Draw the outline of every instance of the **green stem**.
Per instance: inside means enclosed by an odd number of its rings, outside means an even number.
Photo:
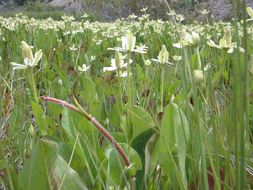
[[[131,68],[130,63],[131,53],[132,52],[128,51],[128,58],[127,73],[127,92],[128,104],[131,108],[132,104],[132,95],[131,80]]]
[[[199,47],[196,48],[196,49],[198,61],[198,68],[196,69],[201,70],[202,68],[202,64],[200,56]]]
[[[33,97],[36,103],[38,104],[38,97],[37,92],[36,85],[33,73],[33,69],[31,68],[28,69],[29,71],[28,75],[29,79],[30,87],[32,91]]]
[[[160,88],[161,92],[160,93],[160,100],[161,98],[160,102],[161,100],[160,108],[160,112],[163,112],[163,100],[164,96],[163,98],[164,88],[164,76],[165,72],[163,67],[162,69],[161,74],[161,82],[160,86],[161,84]]]
[[[196,114],[197,125],[198,131],[198,135],[197,135],[200,145],[200,152],[201,170],[202,176],[204,188],[202,189],[208,190],[207,170],[206,164],[205,147],[204,139],[202,129],[203,131],[202,126],[200,118],[199,103],[197,97],[197,91],[195,82],[193,79],[193,72],[192,67],[189,61],[188,60],[188,54],[186,49],[184,49],[185,62],[187,70],[188,70],[190,80],[192,87],[192,93],[195,105],[194,108],[194,110]]]

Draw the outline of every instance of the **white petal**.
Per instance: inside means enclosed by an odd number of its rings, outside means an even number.
[[[29,58],[25,58],[24,60],[24,64],[27,66],[33,67],[34,65],[34,60],[32,60]]]
[[[103,72],[109,71],[113,71],[117,70],[117,67],[103,67]]]
[[[123,72],[123,73],[119,76],[123,78],[127,77],[127,72]]]
[[[180,49],[183,48],[182,44],[180,43],[175,43],[174,42],[173,47]]]
[[[40,50],[36,52],[34,58],[35,56],[34,61],[34,66],[38,64],[38,62],[41,60],[43,53],[41,49]]]
[[[230,54],[234,52],[234,48],[232,47],[233,48],[229,48],[227,52],[228,53]]]
[[[23,64],[19,64],[15,62],[13,62],[9,63],[13,66],[23,66]]]

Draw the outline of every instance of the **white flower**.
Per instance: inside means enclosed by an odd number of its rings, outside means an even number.
[[[118,73],[116,76],[120,77],[125,78],[128,76],[127,71],[122,71],[124,72],[119,72],[119,76]],[[129,74],[132,75],[132,73]]]
[[[231,30],[230,29],[226,29],[225,33],[224,34],[223,38],[220,39],[219,44],[218,46],[213,40],[212,42],[211,38],[207,43],[210,47],[213,47],[219,49],[227,49],[227,53],[231,54],[232,53],[233,53],[236,48],[239,48],[239,51],[242,53],[244,53],[244,49],[242,47],[238,47],[237,43],[236,42],[232,42]]]
[[[197,84],[203,81],[204,79],[204,75],[202,70],[194,70],[193,72],[193,76],[195,81]]]
[[[148,9],[148,7],[143,7],[141,10],[141,12],[146,12]]]
[[[207,15],[211,12],[206,10],[208,9],[204,9],[201,11],[199,12],[204,15]]]
[[[13,70],[22,69],[27,69],[27,68],[36,66],[41,59],[43,54],[42,50],[37,51],[33,56],[31,48],[26,42],[22,41],[21,43],[21,47],[24,59],[24,64],[21,64],[14,62],[9,63],[13,66]]]
[[[151,60],[149,59],[148,59],[144,61],[144,65],[149,66],[151,64]]]
[[[110,71],[122,70],[122,69],[126,68],[128,64],[124,62],[125,56],[121,56],[123,55],[117,51],[116,50],[115,59],[111,59],[111,66],[109,67],[103,67],[103,72]],[[130,65],[132,62],[132,60],[130,60]]]
[[[158,59],[152,59],[152,61],[158,62],[162,64],[166,64],[165,63],[173,65],[175,65],[167,60],[169,60],[169,52],[167,50],[165,45],[162,45],[161,51],[159,52]]]
[[[75,45],[74,43],[70,48],[69,46],[69,50],[74,51],[75,51],[79,48],[75,47]]]
[[[181,21],[185,20],[184,16],[180,14],[176,14],[176,20],[180,22],[183,22]]]
[[[117,66],[116,61],[115,59],[111,59],[111,66],[109,67],[103,67],[103,72],[110,71],[115,71],[119,69],[126,68],[127,67],[127,63],[124,63],[124,61],[121,67],[119,67]]]
[[[91,58],[91,61],[94,61],[96,58],[96,56],[91,56],[90,60]]]
[[[176,14],[177,13],[173,10],[172,9],[169,13],[165,13],[169,16],[175,16]]]
[[[81,65],[83,66],[78,66],[78,70],[81,72],[85,72],[90,69],[90,66],[88,66],[85,64]]]
[[[163,64],[167,62],[168,62],[169,58],[169,54],[167,50],[165,45],[162,45],[161,51],[159,53],[158,60],[159,60],[161,64]]]
[[[172,57],[174,61],[181,61],[182,57],[183,56],[176,56],[176,55]]]
[[[200,39],[199,34],[193,31],[191,34],[185,31],[183,31],[182,33],[181,31],[180,37],[180,41],[178,43],[174,43],[173,46],[174,47],[181,49],[181,48],[189,46],[198,47],[200,42]]]
[[[108,50],[120,51],[125,52],[127,51],[141,53],[146,53],[147,51],[147,47],[142,45],[138,47],[139,46],[135,46],[136,42],[136,38],[133,34],[132,32],[128,31],[126,36],[124,36],[121,38],[122,46],[123,47],[108,48]]]
[[[126,36],[122,37],[121,42],[122,40],[122,48],[128,51],[133,51],[135,47],[136,39],[136,38],[133,34],[133,33],[128,31]]]

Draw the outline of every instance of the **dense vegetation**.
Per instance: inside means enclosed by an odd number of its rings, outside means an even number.
[[[133,15],[112,23],[89,22],[85,14],[79,22],[67,15],[59,21],[51,19],[39,20],[20,15],[8,18],[0,18],[0,93],[2,97],[0,101],[0,181],[2,189],[38,190],[53,189],[164,189],[253,189],[253,162],[252,129],[253,109],[252,105],[253,75],[252,53],[253,47],[253,29],[250,20],[231,23],[209,21],[208,11],[204,10],[205,23],[183,24],[184,16],[171,12],[169,21],[151,20],[143,8],[144,15],[138,18]],[[253,18],[253,11],[248,7],[248,14]]]

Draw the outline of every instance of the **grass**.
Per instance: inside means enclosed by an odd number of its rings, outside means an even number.
[[[250,22],[214,22],[207,19],[208,23],[181,24],[178,19],[165,21],[152,20],[146,15],[134,19],[130,17],[112,23],[92,22],[85,20],[78,20],[68,15],[61,20],[29,18],[23,15],[0,19],[0,93],[3,97],[0,101],[1,124],[0,135],[1,139],[0,150],[0,184],[3,189],[140,189],[253,189],[252,170],[252,119],[253,109],[251,99],[252,87],[252,57],[250,53],[253,49],[252,26]],[[44,54],[38,63],[28,59],[41,49]],[[20,69],[27,61],[31,61],[30,66]],[[246,21],[246,12],[240,13]],[[43,100],[52,100],[60,106]],[[34,47],[25,46],[23,41]],[[18,65],[10,62],[15,62],[23,65]]]

